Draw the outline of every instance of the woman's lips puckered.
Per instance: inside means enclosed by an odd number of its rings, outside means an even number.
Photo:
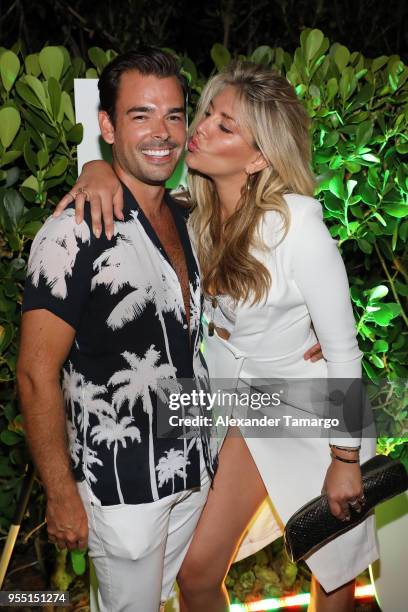
[[[198,144],[194,137],[193,137],[189,140],[188,145],[188,149],[190,152],[194,152],[198,150]]]

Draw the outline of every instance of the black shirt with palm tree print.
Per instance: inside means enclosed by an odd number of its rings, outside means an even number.
[[[73,206],[57,218],[50,217],[36,236],[31,249],[22,310],[47,309],[76,329],[75,339],[62,372],[62,386],[66,409],[68,438],[74,473],[77,480],[86,479],[95,495],[103,505],[148,503],[176,492],[200,486],[200,450],[202,446],[210,475],[213,466],[208,449],[208,434],[203,428],[180,438],[180,428],[173,431],[171,439],[157,434],[157,418],[160,405],[167,406],[169,394],[181,392],[180,379],[191,380],[200,388],[208,384],[206,367],[200,352],[201,330],[200,323],[202,304],[198,264],[188,236],[184,211],[181,206],[166,193],[165,200],[171,211],[183,248],[189,276],[190,296],[190,330],[188,325],[179,279],[147,218],[128,189],[124,186],[124,221],[115,223],[115,234],[110,242],[103,234],[98,240],[92,233],[89,211],[80,225],[76,224]]]

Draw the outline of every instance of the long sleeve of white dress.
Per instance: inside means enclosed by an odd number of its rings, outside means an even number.
[[[309,312],[328,367],[328,378],[357,379],[361,378],[361,362],[362,354],[358,346],[355,321],[350,298],[348,280],[344,264],[335,241],[331,236],[323,221],[321,205],[315,200],[310,199],[299,222],[301,223],[301,232],[296,232],[297,239],[292,243],[293,253],[292,266],[293,278],[304,299]],[[362,438],[353,436],[348,438],[330,437],[331,444],[346,444],[350,446],[358,446]]]

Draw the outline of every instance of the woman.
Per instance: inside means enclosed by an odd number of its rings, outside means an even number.
[[[188,225],[199,256],[205,300],[205,354],[211,374],[234,380],[246,389],[249,380],[275,378],[360,378],[361,362],[345,270],[336,246],[323,222],[320,204],[312,198],[314,183],[310,168],[310,147],[307,116],[288,81],[265,68],[239,62],[211,79],[205,86],[192,127],[186,162],[189,167],[189,190],[193,206]],[[294,511],[325,489],[333,515],[347,521],[350,506],[359,509],[363,501],[359,460],[364,461],[375,454],[375,440],[361,440],[331,440],[332,448],[319,430],[315,437],[245,438],[237,428],[230,428],[220,451],[218,473],[180,573],[181,610],[185,612],[219,612],[229,609],[224,579],[248,523],[269,494],[280,521],[284,524]],[[313,573],[311,610],[345,612],[354,609],[354,577],[378,557],[372,516],[305,559]],[[311,362],[302,358],[306,348],[319,339],[326,361]],[[98,172],[88,168],[88,175],[76,184],[98,194]],[[313,413],[313,406],[300,405],[295,406],[295,414]],[[117,179],[112,179],[112,193],[118,193]],[[107,167],[103,166],[103,182],[107,183]]]

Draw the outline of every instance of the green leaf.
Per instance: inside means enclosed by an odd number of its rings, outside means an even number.
[[[395,282],[394,280],[396,290],[398,294],[404,296],[404,297],[408,297],[408,284],[404,283],[401,282],[396,280]]]
[[[317,29],[312,29],[308,34],[305,43],[305,52],[306,62],[310,63],[319,50],[322,44],[324,39],[324,35],[321,31]]]
[[[325,192],[324,200],[325,206],[330,212],[335,213],[339,213],[343,215],[344,208],[344,204],[342,200],[338,198],[330,191]]]
[[[38,231],[40,230],[43,225],[44,224],[40,221],[32,221],[23,226],[22,230],[22,234],[26,237],[32,240],[33,240]]]
[[[75,116],[71,98],[67,92],[63,91],[61,95],[61,102],[64,113],[68,120],[73,124],[75,124]]]
[[[213,60],[216,67],[219,71],[221,70],[229,64],[231,60],[231,55],[227,48],[223,46],[223,45],[219,43],[215,43],[211,50],[211,57]]]
[[[375,354],[371,354],[369,357],[370,360],[376,367],[381,369],[384,368],[384,364],[382,359],[376,355]]]
[[[36,156],[32,150],[31,146],[29,141],[27,141],[24,146],[24,158],[27,165],[33,174],[35,174],[37,170],[37,160]]]
[[[49,161],[49,155],[47,151],[43,149],[41,149],[37,154],[37,156],[38,166],[41,171],[47,165]]]
[[[376,311],[371,313],[370,316],[374,321],[376,323],[381,326],[385,327],[389,325],[392,320],[400,314],[400,309],[398,305],[389,303],[390,304],[383,304],[380,309]]]
[[[77,144],[81,143],[83,136],[83,125],[81,124],[76,124],[67,134],[67,140],[76,144]]]
[[[43,105],[27,84],[20,79],[16,84],[16,89],[18,94],[27,104],[36,108],[43,109]]]
[[[382,208],[384,212],[388,214],[393,217],[402,218],[408,216],[408,203],[385,203]]]
[[[197,69],[194,63],[190,58],[186,57],[184,57],[182,63],[182,67],[185,72],[190,76],[190,80],[194,83],[197,79],[198,75],[197,73]]]
[[[389,291],[387,286],[383,285],[379,285],[370,290],[369,299],[370,302],[379,300],[386,296],[387,295]]]
[[[0,74],[3,85],[6,91],[9,92],[11,89],[18,75],[20,68],[20,61],[16,54],[11,51],[5,51],[0,58]]]
[[[339,44],[335,46],[334,56],[334,60],[341,74],[344,69],[348,64],[350,57],[350,51],[344,46]]]
[[[371,243],[364,239],[358,239],[357,242],[358,245],[361,250],[362,251],[367,254],[371,254],[373,250],[373,247]]]
[[[0,139],[1,143],[6,150],[13,141],[16,135],[20,128],[21,123],[21,119],[19,111],[14,107],[4,107],[0,109]]]
[[[378,376],[376,372],[371,365],[366,359],[363,359],[362,364],[365,371],[368,377],[374,384],[378,384],[379,380]]]
[[[251,56],[250,55],[250,60],[255,63],[260,64],[268,65],[271,63],[273,55],[273,51],[271,47],[264,45],[255,49]]]
[[[338,134],[340,133],[335,130],[332,131],[325,134],[324,143],[325,147],[331,147],[337,144],[339,140],[340,135]]]
[[[0,354],[4,354],[6,350],[10,344],[13,338],[14,334],[14,330],[13,326],[9,324],[4,326],[0,325]]]
[[[358,183],[357,181],[353,180],[347,180],[347,195],[348,199],[354,200],[356,199],[351,198],[353,192]],[[351,203],[355,203],[355,201],[354,201]],[[360,199],[356,200],[356,201],[360,201],[358,200]]]
[[[44,176],[45,179],[47,179],[58,176],[62,175],[65,171],[68,165],[68,160],[65,156],[61,158],[57,159],[51,167],[47,171]]]
[[[41,67],[40,65],[38,53],[34,53],[36,54],[31,54],[26,56],[25,61],[25,66],[27,73],[28,73],[36,77],[40,75],[41,71]]]
[[[100,74],[108,62],[108,59],[105,52],[101,48],[97,47],[91,47],[88,51],[88,57],[96,67],[99,73]]]
[[[0,457],[0,476],[1,478],[13,476],[15,475],[15,469],[12,468],[9,461],[8,457]]]
[[[338,198],[342,200],[344,200],[346,197],[345,189],[342,175],[336,175],[330,180],[329,187],[330,191]]]
[[[361,156],[364,160],[369,162],[380,163],[381,160],[376,156],[372,154],[368,153],[366,153]]]
[[[58,82],[54,77],[50,77],[48,81],[48,89],[50,100],[53,117],[56,119],[60,116],[61,99],[61,88]]]
[[[327,93],[326,98],[327,103],[329,103],[334,97],[337,94],[338,90],[338,83],[336,78],[333,77],[329,79],[327,83],[326,88]]]
[[[24,201],[20,194],[16,190],[12,189],[8,189],[5,194],[3,202],[4,208],[13,227],[13,228],[17,228],[19,222],[24,212]]]
[[[43,86],[39,79],[31,75],[25,75],[24,79],[24,83],[32,90],[40,104],[40,108],[47,110],[48,108],[47,100]]]
[[[373,131],[373,127],[371,121],[369,120],[359,124],[356,133],[355,146],[357,149],[367,144],[370,140],[372,136]]]
[[[376,58],[372,61],[371,68],[372,71],[375,72],[379,70],[381,68],[386,64],[388,60],[388,56],[381,56],[377,58]]]
[[[38,180],[36,177],[31,175],[27,178],[24,181],[21,186],[32,190],[36,192],[40,191]]]
[[[43,48],[39,54],[39,62],[42,72],[47,80],[52,76],[58,82],[61,76],[64,64],[64,56],[60,48],[55,46],[49,46],[44,48]]]
[[[382,339],[379,339],[374,342],[372,349],[373,352],[377,353],[381,352],[383,353],[388,351],[389,347],[388,342]]]
[[[403,141],[405,142],[397,142],[396,147],[397,152],[403,155],[406,155],[404,154],[408,153],[408,141]]]
[[[7,170],[7,176],[5,186],[6,188],[9,187],[13,186],[18,180],[20,176],[20,169],[16,166]]]
[[[0,433],[0,439],[2,442],[8,446],[12,446],[21,442],[23,438],[22,437],[22,436],[12,431],[8,430],[5,430]]]
[[[78,550],[71,550],[70,553],[72,565],[74,571],[76,575],[83,575],[86,570],[86,552]]]
[[[98,75],[97,71],[93,68],[88,68],[86,72],[86,78],[94,79],[98,79]]]
[[[353,92],[356,86],[357,81],[356,81],[354,69],[348,65],[343,71],[340,80],[339,87],[339,91],[342,98],[344,104],[345,102],[350,96]]]

